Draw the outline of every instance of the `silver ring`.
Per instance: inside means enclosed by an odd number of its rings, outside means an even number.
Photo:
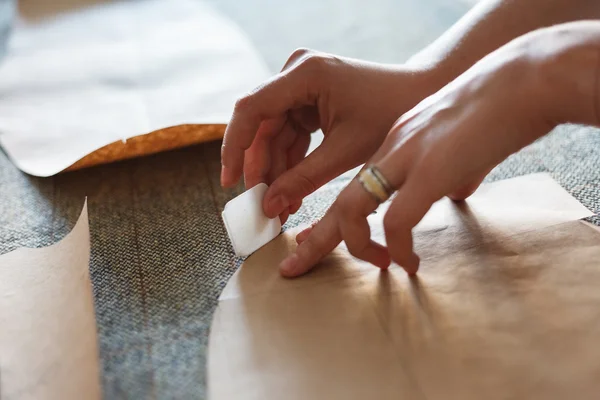
[[[387,179],[383,175],[375,165],[369,165],[359,173],[357,179],[365,190],[380,204],[388,200],[395,191]]]

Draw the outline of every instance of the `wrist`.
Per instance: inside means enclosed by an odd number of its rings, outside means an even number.
[[[593,125],[599,125],[598,114],[598,84],[600,61],[600,23],[594,22],[579,22],[547,29],[540,33],[539,48],[537,61],[539,65],[540,74],[538,95],[543,102],[545,111],[549,121],[556,125],[566,123]]]
[[[424,55],[424,56],[418,54],[408,60],[403,64],[405,68],[413,72],[423,82],[422,85],[427,94],[424,98],[435,93],[452,81],[463,72],[457,70],[447,63],[438,62]]]

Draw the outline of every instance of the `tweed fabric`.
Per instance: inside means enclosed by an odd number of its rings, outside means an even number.
[[[15,4],[14,0],[0,0],[0,60],[5,53],[7,41],[12,27],[15,10]]]
[[[0,252],[4,253],[21,246],[46,246],[65,236],[74,225],[87,195],[88,201],[92,245],[91,264],[103,375],[102,379],[106,398],[203,398],[205,391],[206,348],[211,318],[220,292],[240,263],[234,256],[219,215],[225,203],[241,191],[240,187],[234,190],[222,190],[218,184],[220,142],[210,144],[70,173],[46,179],[32,178],[21,173],[0,152]],[[547,171],[582,203],[596,213],[600,211],[600,131],[584,127],[564,126],[504,162],[487,177],[491,181],[536,172]],[[301,209],[286,225],[286,229],[320,217],[352,176],[344,175],[309,197]],[[600,219],[594,217],[590,220],[600,225]]]
[[[219,188],[220,142],[185,149],[69,173],[49,178],[33,178],[19,172],[0,150],[0,254],[22,246],[35,247],[47,246],[64,237],[75,224],[87,195],[88,201],[92,251],[90,264],[99,334],[103,390],[107,399],[183,398],[188,399],[205,398],[206,348],[211,319],[220,292],[240,263],[234,256],[219,214],[227,201],[241,192],[241,188],[226,190]],[[237,0],[213,1],[246,29],[273,70],[278,70],[294,47],[307,46],[340,54],[388,62],[399,62],[434,38],[464,13],[467,7],[459,2],[442,0],[429,2],[418,0],[395,2],[375,0],[365,12],[359,11],[365,4],[360,0],[350,0],[340,9],[338,2],[318,0],[292,0],[280,3],[263,0],[244,6]],[[600,131],[578,126],[563,126],[550,135],[506,160],[488,176],[487,182],[535,172],[548,172],[582,203],[596,213],[600,212]],[[285,229],[319,218],[352,176],[347,174],[332,182],[307,199],[301,210],[286,223]],[[600,219],[594,216],[591,221],[600,225]]]

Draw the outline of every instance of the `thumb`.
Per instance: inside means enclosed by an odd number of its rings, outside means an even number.
[[[299,203],[307,196],[331,180],[360,163],[352,161],[357,156],[338,148],[337,150],[332,148],[331,141],[326,139],[323,143],[303,160],[294,167],[281,174],[270,186],[263,200],[263,209],[268,218],[274,218],[279,215],[291,205]]]

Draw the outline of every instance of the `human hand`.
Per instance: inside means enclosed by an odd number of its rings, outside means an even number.
[[[337,176],[363,163],[370,158],[381,145],[394,121],[401,115],[435,90],[436,81],[429,73],[413,68],[369,63],[301,49],[294,52],[285,65],[281,73],[237,102],[232,119],[226,131],[222,151],[221,185],[228,186],[236,184],[243,172],[247,189],[263,182],[270,186],[264,198],[264,212],[270,219],[280,215],[283,222],[300,207],[303,198]],[[310,134],[320,128],[325,136],[323,143],[305,159],[310,142]]]
[[[295,253],[282,262],[280,269],[283,276],[294,277],[307,272],[343,240],[352,255],[382,268],[387,268],[392,260],[403,267],[410,275],[416,273],[420,258],[413,252],[412,229],[422,218],[434,202],[447,195],[457,200],[466,198],[474,191],[490,170],[508,156],[550,131],[554,126],[551,100],[557,97],[548,83],[542,58],[531,54],[531,37],[512,43],[483,59],[455,80],[402,116],[393,126],[381,147],[368,163],[374,165],[397,191],[384,217],[384,226],[387,248],[371,240],[367,216],[380,205],[355,179],[342,192],[321,221],[298,235],[299,245]]]

